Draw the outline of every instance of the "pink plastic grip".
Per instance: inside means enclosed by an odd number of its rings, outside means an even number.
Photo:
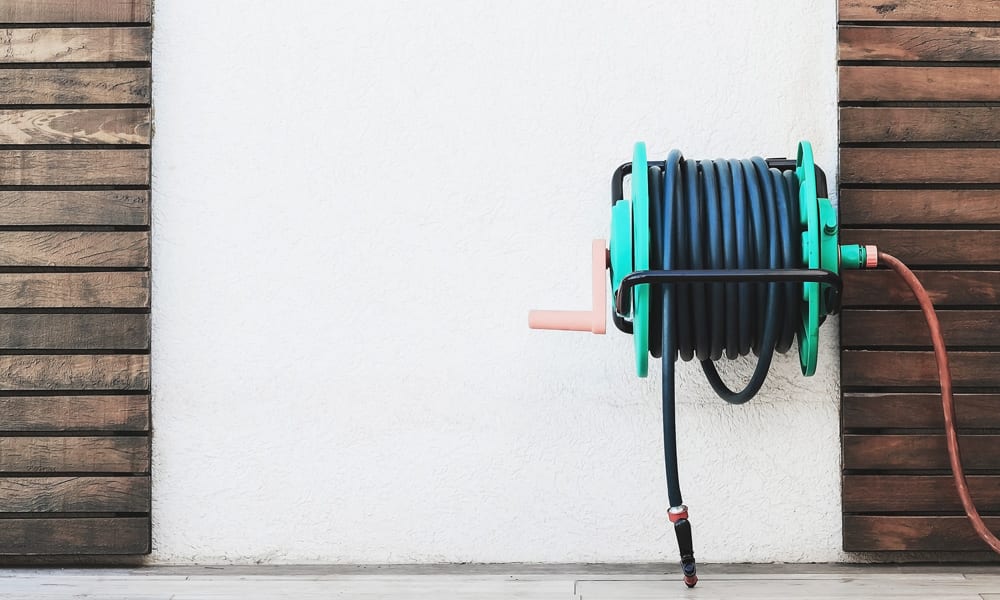
[[[529,311],[529,327],[533,329],[540,329],[574,331],[589,331],[595,334],[606,334],[607,295],[606,286],[607,253],[605,239],[594,239],[592,243],[592,307],[590,311],[551,311],[535,310]]]
[[[865,245],[866,253],[866,262],[865,267],[870,269],[878,267],[878,251],[876,245]]]

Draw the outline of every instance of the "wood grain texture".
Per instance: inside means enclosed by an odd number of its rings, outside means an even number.
[[[117,149],[109,150],[77,149],[73,150],[0,150],[0,185],[150,185],[150,152],[145,149]]]
[[[10,145],[21,144],[150,144],[151,108],[127,108],[122,109],[45,109],[23,110],[0,110],[0,144]]]
[[[24,68],[20,69],[0,69],[0,105],[65,104],[149,104],[151,96],[151,72],[149,68],[73,68],[39,69]]]
[[[3,225],[30,226],[71,225],[90,226],[146,226],[150,224],[150,192],[145,190],[68,191],[32,190],[0,191],[0,213]]]
[[[854,393],[848,392],[843,394],[841,412],[843,428],[847,430],[868,429],[894,429],[917,428],[940,430],[944,427],[940,393]],[[1000,394],[973,394],[961,393],[955,395],[956,423],[960,429],[975,428],[1000,428]]]
[[[105,396],[0,396],[0,432],[40,432],[105,431],[111,432],[124,431],[150,431],[150,397],[146,395],[109,395]]]
[[[918,310],[847,310],[842,313],[841,326],[841,346],[924,346],[931,349],[932,342],[922,312]],[[938,315],[945,341],[948,346],[983,347],[1000,347],[1000,339],[995,328],[1000,321],[1000,310],[949,310],[939,311]]]
[[[0,0],[0,23],[147,23],[151,20],[152,0]]]
[[[840,130],[842,143],[870,142],[991,142],[1000,141],[1000,107],[957,107],[942,108],[920,107],[846,107],[840,109]]]
[[[83,473],[88,472],[111,473],[144,473],[149,471],[149,437],[143,436],[61,437],[0,437],[0,472],[13,473]]]
[[[148,476],[99,477],[77,476],[56,476],[52,477],[16,477],[0,478],[0,512],[11,513],[38,513],[57,512],[62,513],[85,512],[148,512],[150,508],[150,480]]]
[[[989,393],[1000,387],[997,351],[1000,343],[1000,252],[1000,190],[995,189],[1000,180],[1000,114],[995,106],[1000,100],[1000,1],[917,0],[838,0],[841,20],[838,30],[840,68],[840,202],[842,243],[872,243],[916,269],[939,311],[956,389],[956,407],[963,464],[976,473],[968,477],[975,500],[987,513],[1000,511],[1000,434],[1000,394]],[[929,551],[986,550],[962,515],[960,504],[950,475],[936,365],[926,324],[907,287],[889,270],[844,273],[845,309],[841,315],[841,358],[844,549],[850,551]],[[1000,518],[987,519],[997,529]]]
[[[839,205],[841,225],[1000,225],[1000,190],[885,189],[861,189],[849,188],[840,190]],[[0,207],[4,197],[0,193]]]
[[[1000,27],[924,27],[908,26],[904,27],[840,26],[839,31],[839,60],[945,61],[1000,61]]]
[[[0,308],[150,308],[150,276],[148,272],[100,272],[96,273],[0,273]]]
[[[148,553],[150,548],[150,517],[87,518],[54,518],[4,519],[0,531],[0,555],[97,555],[142,554]]]
[[[1000,304],[1000,271],[964,271],[918,270],[914,271],[927,290],[933,303],[938,306],[958,305],[979,306]],[[844,284],[844,306],[917,306],[912,294],[893,272],[886,270],[848,271],[843,272]]]
[[[980,540],[965,516],[886,516],[844,515],[843,547],[845,551],[940,551],[943,547],[950,551],[978,551],[989,550],[988,546]],[[984,517],[985,524],[994,532],[1000,532],[1000,517]]]
[[[1000,230],[910,230],[888,229],[846,229],[841,231],[841,243],[876,244],[880,250],[887,252],[898,258],[911,267],[942,265],[995,265],[1000,263]]]
[[[841,170],[840,177],[841,183],[902,183],[991,184],[1000,183],[1000,148],[840,148]]]
[[[144,231],[101,232],[51,231],[0,231],[0,266],[21,267],[41,266],[48,267],[149,267],[149,233]]]
[[[147,188],[150,181],[151,102],[151,26],[151,0],[0,0],[0,40],[0,96],[0,186],[25,187],[0,191],[0,226],[37,228],[0,231],[0,269],[130,269],[126,272],[0,273],[0,308],[62,308],[149,309],[150,287],[150,232],[133,230],[150,226],[149,191],[106,188]],[[132,312],[0,312],[0,390],[11,395],[0,395],[0,517],[0,555],[142,554],[150,551],[150,518],[118,516],[114,513],[147,514],[150,510],[150,314]],[[130,63],[122,69],[85,63]],[[48,513],[44,518],[15,518]],[[141,26],[105,26],[135,22]],[[105,230],[73,231],[95,226]]]
[[[150,343],[150,316],[146,314],[19,314],[0,314],[0,348],[19,350],[130,350],[135,351],[148,350]]]
[[[938,380],[935,360],[932,351],[889,351],[843,350],[841,354],[841,382],[844,387],[889,387],[938,386]],[[1000,371],[996,353],[990,352],[949,351],[949,362],[955,387],[989,387],[1000,386]]]
[[[67,28],[50,27],[46,28],[26,28],[0,29],[0,64],[37,63],[114,62],[149,62],[151,52],[151,27],[113,27]]]
[[[891,66],[840,66],[840,100],[846,102],[859,101],[1000,101],[1000,67],[945,67],[909,66],[905,67]]]
[[[929,512],[962,511],[963,507],[956,492],[953,478],[949,475],[847,475],[843,477],[842,498],[844,512],[903,512],[924,511]],[[966,478],[970,491],[980,511],[985,512],[1000,512],[1000,476],[990,475],[973,475]]]
[[[124,390],[147,391],[150,383],[149,355],[0,355],[0,390],[22,391],[43,390]]]
[[[878,470],[905,469],[923,470],[930,469],[950,469],[945,435],[941,434],[877,435],[844,434],[843,465],[846,470],[874,469]],[[985,469],[1000,469],[1000,435],[959,435],[959,442],[963,464],[966,470]]]
[[[993,0],[839,0],[839,19],[843,21],[970,21],[1000,21],[1000,3]]]

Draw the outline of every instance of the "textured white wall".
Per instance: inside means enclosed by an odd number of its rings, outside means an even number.
[[[634,379],[629,337],[531,332],[525,326],[529,307],[569,308],[587,305],[589,239],[607,236],[609,176],[641,138],[657,157],[678,146],[690,157],[794,154],[797,139],[810,138],[831,177],[836,163],[835,3],[824,0],[413,2],[270,2],[170,0],[157,2],[155,43],[154,252],[154,557],[162,562],[674,561],[675,543],[665,515],[657,367],[646,381]],[[699,561],[823,561],[841,559],[836,329],[827,326],[817,377],[800,378],[795,355],[779,358],[763,394],[747,407],[730,407],[715,398],[695,365],[680,367],[682,477],[692,514]]]

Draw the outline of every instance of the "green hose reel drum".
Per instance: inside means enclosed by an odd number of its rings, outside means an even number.
[[[634,148],[631,172],[631,197],[616,202],[612,210],[611,234],[609,243],[612,291],[617,293],[623,277],[633,272],[648,270],[650,262],[650,221],[648,163],[645,144],[639,141]],[[836,212],[829,199],[818,197],[816,172],[811,145],[805,140],[798,145],[795,173],[799,186],[799,209],[802,245],[801,258],[803,268],[821,269],[839,274],[841,261]],[[800,313],[800,325],[797,335],[801,370],[807,376],[815,374],[817,361],[819,328],[826,316],[837,308],[828,304],[826,284],[804,282]],[[643,378],[648,375],[650,289],[648,284],[634,286],[630,314],[619,315],[632,323],[637,375]],[[843,257],[848,266],[864,262],[863,250],[856,247],[844,247],[852,253]],[[859,249],[862,255],[854,256]]]

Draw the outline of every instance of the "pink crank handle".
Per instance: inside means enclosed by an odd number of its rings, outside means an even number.
[[[592,243],[592,308],[588,311],[557,311],[535,310],[529,311],[529,328],[538,329],[573,331],[589,331],[595,334],[606,334],[607,293],[606,288],[607,283],[606,272],[608,261],[605,239],[594,239]]]

